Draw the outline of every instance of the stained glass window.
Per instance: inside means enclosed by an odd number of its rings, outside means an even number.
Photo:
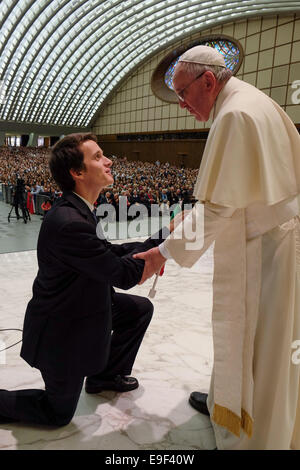
[[[173,90],[172,81],[175,68],[179,60],[179,57],[178,57],[174,60],[173,60],[165,74],[165,82],[168,87],[172,90]]]
[[[234,73],[241,59],[241,54],[239,49],[236,44],[226,39],[220,39],[204,40],[190,47],[194,47],[196,45],[202,45],[209,46],[214,48],[224,56],[226,67],[230,69]],[[172,81],[175,67],[179,60],[180,56],[172,61],[167,70],[164,77],[165,83],[171,90],[173,90]]]

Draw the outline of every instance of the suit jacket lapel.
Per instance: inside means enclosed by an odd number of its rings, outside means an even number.
[[[75,194],[71,191],[67,191],[63,193],[64,200],[65,199],[69,202],[87,219],[96,226],[96,222],[93,215],[91,211],[85,202]]]

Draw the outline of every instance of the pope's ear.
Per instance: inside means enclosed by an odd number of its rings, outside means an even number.
[[[204,79],[205,80],[205,84],[208,89],[212,89],[215,86],[216,82],[216,78],[212,72],[210,71],[206,71]]]

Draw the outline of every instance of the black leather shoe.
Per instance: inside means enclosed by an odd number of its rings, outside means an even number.
[[[208,394],[196,391],[191,393],[189,398],[189,402],[192,407],[201,413],[210,416],[210,414],[207,405],[207,400]]]
[[[89,383],[87,378],[85,385],[85,389],[86,393],[93,394],[99,393],[105,390],[121,392],[125,392],[133,390],[138,388],[139,384],[137,379],[133,377],[118,375],[110,379],[99,381],[96,383]]]

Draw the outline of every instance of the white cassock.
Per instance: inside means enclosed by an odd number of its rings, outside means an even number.
[[[191,267],[215,240],[212,320],[214,351],[214,362],[208,404],[218,449],[300,449],[300,397],[299,393],[300,359],[300,308],[300,195],[300,137],[293,123],[279,105],[253,86],[232,77],[221,91],[216,102],[213,122],[203,156],[194,193],[199,202],[192,212],[165,242],[164,246],[175,261],[182,266]],[[201,248],[195,244],[193,249],[187,249],[187,244],[194,240],[181,237],[182,227],[185,234],[190,232],[195,215],[204,206],[204,244]]]

